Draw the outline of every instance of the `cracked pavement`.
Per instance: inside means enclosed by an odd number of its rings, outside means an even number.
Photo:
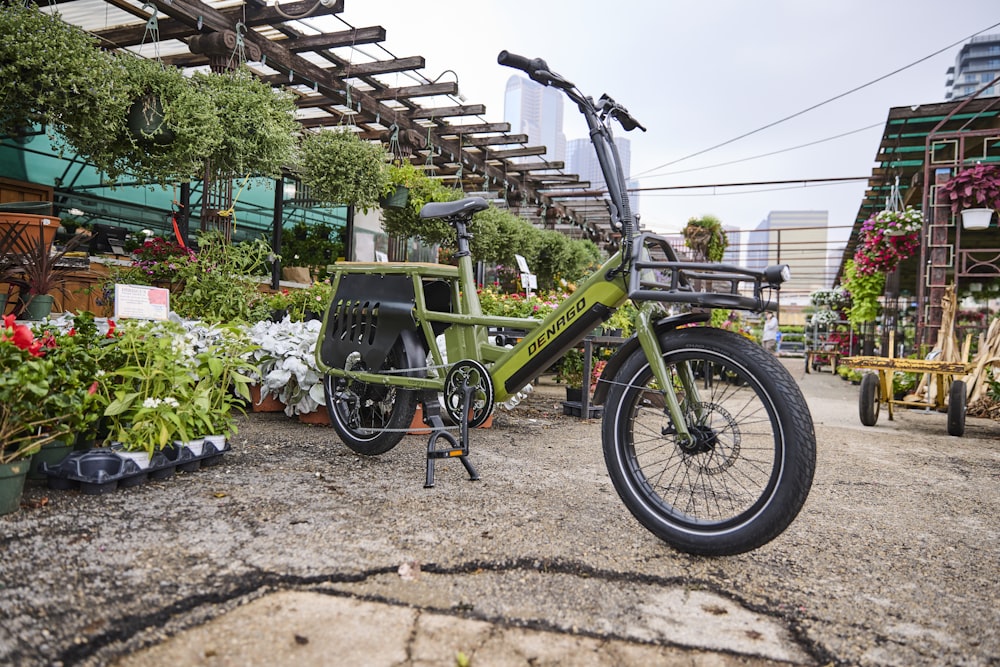
[[[645,531],[627,512],[607,478],[600,446],[600,423],[561,416],[560,387],[544,381],[523,408],[497,415],[493,429],[474,431],[470,451],[483,480],[471,483],[457,460],[438,463],[435,488],[423,489],[425,437],[412,436],[381,457],[360,458],[341,444],[332,429],[300,424],[279,414],[248,415],[220,465],[96,497],[29,484],[20,511],[0,518],[0,665],[455,665],[462,654],[474,665],[767,665],[771,664],[984,665],[1000,663],[1000,493],[1000,423],[969,417],[964,438],[948,437],[944,413],[908,411],[869,429],[858,421],[857,388],[828,373],[803,375],[801,359],[785,361],[805,392],[816,426],[819,449],[815,484],[803,511],[784,534],[756,552],[725,558],[694,557],[676,552]]]

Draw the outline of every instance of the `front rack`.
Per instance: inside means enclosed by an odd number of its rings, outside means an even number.
[[[673,303],[682,303],[711,308],[746,310],[756,312],[777,310],[777,303],[771,301],[771,291],[779,289],[779,285],[767,281],[764,272],[726,264],[685,262],[679,261],[673,247],[665,237],[644,233],[637,238],[629,278],[629,297],[636,301],[655,301]],[[752,297],[744,293],[752,290]]]

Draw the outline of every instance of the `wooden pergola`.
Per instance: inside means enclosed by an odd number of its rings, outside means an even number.
[[[530,158],[546,154],[545,146],[530,146],[526,135],[512,134],[509,123],[484,120],[485,106],[458,100],[458,81],[433,81],[419,72],[426,65],[422,56],[392,57],[379,61],[363,55],[356,47],[382,44],[388,31],[381,26],[353,27],[339,16],[345,10],[345,0],[306,0],[270,5],[262,1],[196,0],[55,0],[48,6],[64,19],[96,35],[107,49],[152,49],[165,62],[185,69],[212,65],[237,53],[256,75],[275,86],[283,86],[297,95],[299,121],[305,129],[353,124],[364,138],[389,142],[404,157],[452,185],[505,203],[513,212],[535,224],[601,243],[613,239],[603,193],[591,191],[591,184],[563,171],[564,163]],[[308,19],[334,16],[346,29],[320,33]],[[404,75],[415,85],[394,86],[386,82]]]

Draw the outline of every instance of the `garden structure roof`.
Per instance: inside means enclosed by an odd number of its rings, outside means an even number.
[[[465,102],[459,95],[458,82],[424,74],[425,59],[419,55],[393,56],[380,46],[388,35],[384,26],[351,26],[344,0],[304,0],[275,4],[258,0],[173,0],[161,2],[138,0],[52,0],[40,7],[97,36],[106,49],[124,49],[187,69],[209,67],[214,59],[240,57],[259,78],[292,91],[297,96],[297,115],[303,127],[310,129],[351,124],[366,139],[389,142],[399,154],[452,185],[486,196],[536,224],[600,242],[613,239],[604,198],[576,175],[564,173],[563,163],[544,160],[545,147],[529,145],[527,135],[512,133],[509,123],[487,120],[485,105]],[[70,195],[93,188],[92,179],[78,177],[86,166],[62,161],[56,194]],[[35,160],[35,152],[29,150],[28,160]]]

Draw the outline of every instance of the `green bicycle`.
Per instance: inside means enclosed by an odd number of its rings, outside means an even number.
[[[349,448],[363,455],[379,455],[392,449],[405,436],[420,401],[430,433],[426,486],[432,486],[435,460],[458,457],[474,480],[479,476],[468,459],[468,428],[483,424],[498,402],[516,402],[522,390],[630,298],[638,307],[637,331],[606,364],[592,402],[603,406],[602,439],[605,462],[618,495],[641,524],[678,550],[705,555],[735,554],[757,548],[780,534],[800,511],[809,491],[815,467],[815,434],[810,413],[796,382],[774,357],[739,334],[704,326],[713,308],[759,311],[774,309],[769,297],[789,276],[787,265],[772,266],[760,271],[722,264],[680,262],[666,238],[637,232],[626,194],[624,177],[609,125],[613,118],[627,131],[642,127],[619,103],[604,95],[596,103],[538,59],[532,60],[503,51],[498,63],[522,70],[539,83],[561,89],[584,114],[608,186],[609,208],[621,238],[620,250],[544,320],[484,316],[476,292],[468,226],[472,216],[490,205],[480,197],[423,206],[421,218],[443,218],[456,228],[458,266],[411,263],[339,263],[333,277],[333,293],[316,348],[316,360],[325,374],[326,403],[334,429]],[[526,334],[515,346],[503,348],[489,339],[490,327],[524,330]],[[461,430],[458,440],[445,429],[441,408]]]

